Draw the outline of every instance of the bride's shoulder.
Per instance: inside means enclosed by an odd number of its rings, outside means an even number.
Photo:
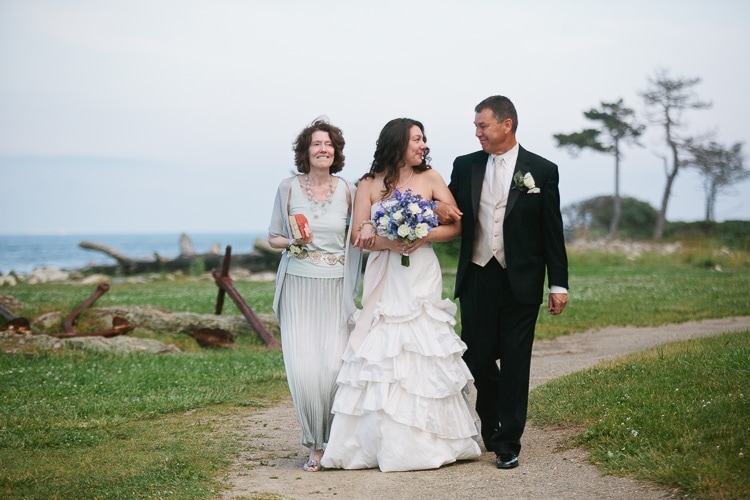
[[[372,189],[377,186],[382,186],[382,178],[378,179],[377,177],[369,176],[363,176],[358,182],[358,190],[368,190]]]

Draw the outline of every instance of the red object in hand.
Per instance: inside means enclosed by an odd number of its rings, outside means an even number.
[[[309,224],[308,220],[304,214],[294,214],[289,216],[289,221],[291,226],[292,232],[294,239],[302,239],[306,238],[309,234]]]

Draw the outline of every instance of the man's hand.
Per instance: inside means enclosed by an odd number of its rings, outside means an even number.
[[[462,212],[458,210],[457,206],[449,203],[443,202],[438,202],[437,207],[434,211],[438,218],[439,225],[448,225],[462,218]]]
[[[561,314],[567,303],[568,298],[568,294],[564,293],[550,293],[549,296],[548,306],[548,310],[552,315],[556,315]]]

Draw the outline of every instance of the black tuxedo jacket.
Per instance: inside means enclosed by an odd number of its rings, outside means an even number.
[[[533,194],[517,189],[513,182],[508,198],[503,227],[507,271],[512,293],[518,302],[528,304],[540,304],[543,300],[545,273],[546,268],[549,284],[568,288],[567,258],[560,207],[558,168],[555,164],[519,146],[518,158],[513,172],[530,172],[541,192]],[[462,285],[471,259],[481,191],[489,154],[483,150],[455,158],[449,186],[463,215],[462,220],[462,237],[455,289],[455,296],[460,298]]]

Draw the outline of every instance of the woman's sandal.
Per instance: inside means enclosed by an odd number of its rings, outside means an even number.
[[[320,460],[323,454],[323,450],[311,450],[310,455],[307,462],[304,464],[303,469],[308,472],[317,472],[321,470]]]
[[[322,467],[321,466],[319,461],[311,458],[304,464],[303,469],[308,472],[316,472],[320,471]]]

